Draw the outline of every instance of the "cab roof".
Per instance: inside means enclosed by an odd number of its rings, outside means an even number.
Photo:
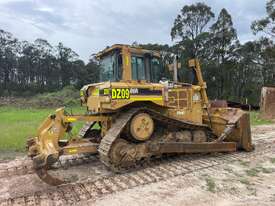
[[[125,48],[130,50],[130,53],[133,53],[141,55],[148,54],[150,54],[155,57],[160,57],[160,53],[158,51],[143,49],[142,47],[134,46],[123,44],[115,44],[110,47],[108,47],[96,54],[96,58],[100,59],[102,57],[108,54],[108,53],[117,49],[121,49]]]

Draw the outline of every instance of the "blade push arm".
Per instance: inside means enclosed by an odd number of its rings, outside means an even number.
[[[73,138],[64,145],[61,146],[60,141],[71,129],[71,122],[82,121],[90,122],[95,121],[97,122],[102,121],[107,121],[111,118],[107,116],[97,115],[66,115],[63,107],[56,110],[55,115],[49,115],[46,119],[40,126],[37,132],[37,136],[28,140],[27,147],[29,156],[33,158],[34,162],[34,167],[37,168],[47,167],[53,164],[58,161],[60,155],[68,155],[75,154],[88,153],[92,154],[97,153],[97,144],[93,143],[86,139],[79,139]]]

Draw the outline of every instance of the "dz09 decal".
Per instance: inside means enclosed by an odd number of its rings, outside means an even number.
[[[111,93],[112,99],[129,99],[130,97],[130,90],[127,88],[114,88]]]

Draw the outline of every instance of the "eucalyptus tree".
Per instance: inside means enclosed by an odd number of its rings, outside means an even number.
[[[17,49],[18,39],[14,38],[12,34],[3,30],[0,30],[0,86],[1,84],[0,92],[3,92],[5,89],[9,94],[11,88],[14,87],[13,83],[13,79],[17,78],[16,77],[16,59]]]
[[[230,95],[230,89],[232,85],[231,79],[234,74],[233,70],[236,64],[237,59],[235,53],[239,45],[239,43],[236,30],[233,26],[233,22],[231,16],[226,9],[223,8],[220,12],[217,21],[211,26],[210,31],[210,38],[208,47],[209,53],[209,57],[213,62],[212,66],[213,66],[214,73],[211,79],[217,82],[213,85],[217,86],[215,98],[228,98]]]
[[[215,16],[210,7],[203,3],[198,3],[184,6],[179,13],[174,21],[173,26],[171,30],[171,34],[172,40],[176,40],[178,44],[185,48],[188,53],[190,57],[199,57],[204,49],[204,44],[205,40],[208,36],[208,27],[207,27],[209,23]]]
[[[275,38],[275,0],[268,0],[266,4],[266,7],[267,17],[263,18],[264,19],[257,20],[252,23],[251,28],[253,30],[254,34],[257,34],[258,32],[262,32],[268,35],[273,38]]]
[[[56,47],[57,68],[58,69],[57,71],[59,74],[59,87],[63,87],[70,84],[73,80],[73,62],[77,60],[78,60],[78,54],[68,47],[66,47],[60,42]]]

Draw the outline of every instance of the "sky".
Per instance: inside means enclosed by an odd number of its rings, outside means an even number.
[[[60,41],[66,46],[72,48],[86,63],[92,53],[93,54],[109,45],[118,43],[131,44],[135,41],[139,43],[151,43],[172,44],[170,33],[174,20],[184,5],[189,5],[199,1],[185,0],[0,0],[0,29],[10,32],[17,38],[21,40],[33,41],[38,38],[42,38],[47,40],[53,45],[57,45]],[[257,38],[252,33],[250,27],[252,21],[262,18],[266,15],[265,6],[265,0],[199,0],[211,7],[217,19],[219,13],[222,8],[226,8],[232,16],[234,26],[237,30],[239,39],[242,43]]]

